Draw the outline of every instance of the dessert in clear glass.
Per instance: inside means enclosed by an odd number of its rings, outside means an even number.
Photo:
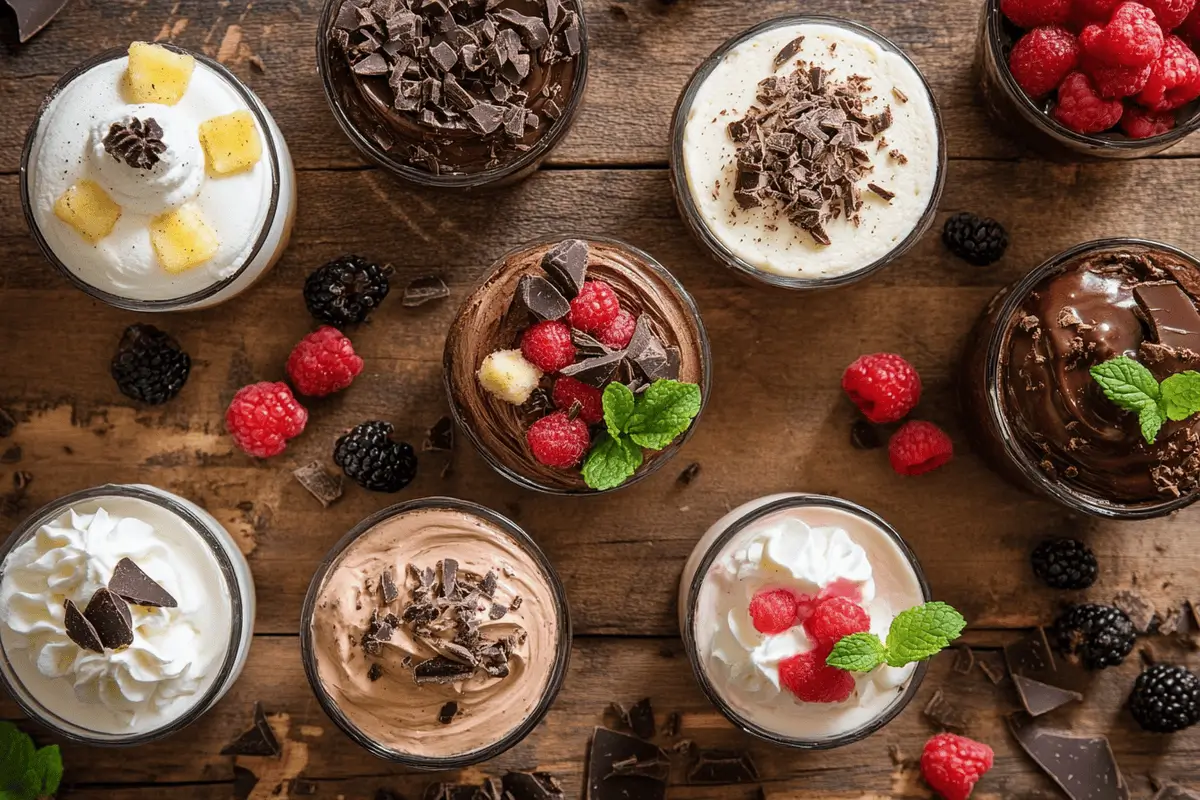
[[[789,289],[831,288],[862,280],[907,253],[933,223],[945,178],[946,146],[936,99],[916,65],[896,45],[863,24],[819,15],[791,15],[767,21],[731,38],[698,67],[680,97],[672,120],[671,180],[679,211],[693,236],[717,261],[749,280]],[[791,109],[782,115],[768,109]]]
[[[28,716],[68,739],[94,745],[133,746],[166,737],[194,722],[220,699],[241,673],[250,647],[255,615],[255,590],[249,567],[229,533],[207,512],[180,496],[146,485],[105,485],[64,496],[34,513],[7,538],[0,559],[0,681]]]
[[[489,509],[465,501],[436,497],[397,504],[362,521],[332,548],[312,579],[301,618],[301,646],[306,675],[323,709],[348,736],[375,756],[421,770],[462,768],[493,758],[521,742],[542,721],[565,679],[571,648],[571,626],[565,592],[551,564],[530,537],[514,523]]]
[[[27,222],[43,253],[60,272],[88,294],[114,306],[139,311],[173,311],[206,308],[231,299],[259,280],[284,254],[295,215],[296,189],[292,160],[280,130],[262,102],[226,68],[210,58],[170,45],[135,42],[126,50],[109,50],[69,71],[51,89],[29,131],[20,163],[22,202]]]

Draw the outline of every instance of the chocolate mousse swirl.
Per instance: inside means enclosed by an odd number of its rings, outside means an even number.
[[[518,407],[496,398],[481,387],[476,375],[486,357],[493,352],[519,347],[520,332],[530,323],[527,318],[514,320],[511,312],[520,279],[526,275],[545,276],[541,259],[558,242],[548,242],[508,255],[465,302],[449,332],[445,352],[445,377],[452,404],[461,425],[492,464],[518,477],[521,481],[550,491],[574,493],[591,492],[579,470],[562,470],[540,464],[532,455],[526,443],[526,430],[546,412],[551,377],[543,378],[542,389],[527,403]],[[698,384],[707,395],[707,340],[694,306],[671,276],[636,250],[608,241],[589,240],[587,278],[608,282],[620,299],[621,307],[636,316],[645,315],[652,330],[668,348],[677,348],[680,356],[678,381]],[[644,451],[645,461],[633,479],[648,472],[675,451],[687,435],[660,451]]]
[[[1195,491],[1200,484],[1200,421],[1166,422],[1153,445],[1145,442],[1136,415],[1109,401],[1089,372],[1090,367],[1123,355],[1143,363],[1160,382],[1171,374],[1200,367],[1200,313],[1196,310],[1200,289],[1200,270],[1170,253],[1133,246],[1085,253],[1031,290],[1008,322],[1009,330],[1001,352],[1000,393],[1018,443],[1053,480],[1063,481],[1117,503],[1141,503],[1170,500]]]

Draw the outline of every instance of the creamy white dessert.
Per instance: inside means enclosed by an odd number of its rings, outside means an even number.
[[[296,192],[292,161],[281,133],[261,102],[232,78],[198,59],[154,46],[134,44],[131,56],[114,57],[94,65],[57,90],[34,125],[24,184],[36,228],[56,260],[86,285],[128,301],[179,301],[239,275],[214,296],[181,304],[181,308],[202,308],[230,298],[253,282],[282,255],[294,217]],[[271,202],[277,184],[279,200]]]
[[[897,613],[926,602],[921,582],[911,563],[887,532],[867,518],[832,505],[797,505],[773,512],[743,528],[722,546],[704,575],[699,592],[693,597],[690,590],[703,559],[731,526],[767,504],[799,495],[773,495],[739,506],[713,525],[700,541],[686,564],[680,589],[680,628],[687,626],[690,608],[695,646],[694,658],[713,688],[734,715],[775,734],[798,742],[820,742],[853,732],[873,722],[899,702],[916,669],[915,663],[899,668],[883,666],[869,673],[853,673],[856,688],[844,703],[803,703],[780,682],[780,662],[817,648],[802,623],[774,635],[757,631],[749,613],[752,598],[761,591],[786,590],[805,601],[834,596],[847,597],[868,612],[871,632],[884,638]]]
[[[739,43],[726,53],[702,81],[686,113],[682,146],[682,169],[701,223],[726,251],[757,270],[791,278],[818,278],[840,276],[863,270],[896,250],[920,224],[938,193],[940,180],[939,125],[931,96],[919,72],[906,59],[853,29],[822,23],[805,23],[769,28]],[[737,144],[730,134],[729,123],[742,119],[755,106],[761,80],[816,66],[827,72],[826,82],[839,83],[862,75],[868,88],[861,94],[864,112],[874,116],[890,109],[891,123],[880,135],[860,146],[869,161],[869,173],[860,183],[863,204],[857,215],[842,214],[823,223],[830,244],[821,243],[772,205],[744,209],[735,196]],[[800,37],[804,38],[792,56],[777,62],[777,55]],[[875,183],[893,195],[889,200],[868,190],[867,183]]]

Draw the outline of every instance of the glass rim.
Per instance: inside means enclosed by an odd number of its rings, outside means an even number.
[[[455,397],[452,368],[455,357],[448,336],[443,351],[443,383],[454,422],[492,469],[519,486],[545,494],[563,496],[595,496],[613,493],[631,486],[660,470],[691,439],[708,404],[712,383],[712,358],[710,341],[696,302],[677,277],[656,259],[641,249],[615,238],[576,232],[540,236],[511,248],[493,262],[474,285],[455,314],[451,326],[455,325],[465,312],[476,293],[513,257],[545,245],[572,239],[609,246],[630,253],[638,263],[647,267],[671,289],[696,328],[702,374],[700,383],[701,405],[689,428],[666,448],[647,466],[642,467],[623,483],[610,489],[568,489],[544,484],[517,472],[501,462],[486,445],[467,420]]]
[[[738,33],[726,40],[697,66],[677,99],[670,125],[669,171],[672,190],[681,213],[688,225],[701,239],[708,253],[728,268],[755,282],[790,290],[812,290],[836,288],[853,284],[869,278],[909,251],[928,231],[937,215],[946,180],[948,153],[944,125],[938,101],[926,77],[907,52],[892,40],[865,24],[831,15],[799,13],[770,18]],[[700,215],[684,170],[683,140],[687,124],[687,116],[702,85],[716,67],[732,49],[763,32],[779,27],[800,24],[818,24],[845,28],[862,35],[889,51],[898,55],[913,69],[926,93],[933,113],[938,149],[936,179],[925,210],[909,234],[890,251],[864,267],[845,274],[814,278],[783,276],[755,267],[733,253],[712,231]]]
[[[820,507],[837,509],[859,517],[877,527],[896,545],[914,572],[926,603],[932,601],[933,595],[922,567],[914,552],[898,531],[877,514],[863,506],[843,498],[809,493],[793,493],[782,496],[749,511],[729,523],[726,529],[708,546],[689,583],[681,633],[685,649],[698,683],[712,704],[737,728],[764,741],[798,750],[829,750],[858,742],[884,728],[902,712],[916,696],[929,667],[929,660],[918,662],[904,690],[881,715],[853,730],[831,737],[819,739],[805,739],[789,737],[759,725],[739,714],[720,694],[712,683],[699,656],[695,631],[699,595],[708,571],[730,541],[751,525],[775,513],[794,508]]]
[[[540,724],[554,703],[566,678],[570,660],[573,639],[569,605],[565,589],[551,562],[532,537],[513,521],[491,509],[473,502],[442,496],[433,496],[405,501],[377,511],[360,521],[335,543],[315,570],[303,603],[300,622],[300,649],[305,675],[321,708],[338,727],[357,744],[377,758],[421,770],[444,770],[465,768],[494,758],[520,743]],[[344,714],[326,690],[320,678],[311,625],[320,593],[331,571],[340,561],[347,548],[376,525],[391,518],[416,511],[439,508],[460,511],[477,517],[499,529],[533,560],[541,571],[554,599],[558,630],[554,664],[539,702],[524,720],[495,742],[470,752],[444,757],[421,756],[389,749],[368,736]]]
[[[209,548],[218,564],[230,598],[231,624],[229,644],[212,683],[206,691],[195,700],[185,713],[161,727],[129,736],[91,731],[99,739],[73,730],[86,730],[85,726],[70,722],[40,706],[34,707],[23,694],[33,694],[25,689],[4,647],[0,644],[0,658],[5,662],[5,669],[0,669],[0,683],[25,714],[69,741],[99,747],[128,747],[146,744],[165,738],[190,725],[206,713],[226,689],[225,685],[238,663],[245,605],[236,571],[230,557],[208,523],[178,501],[173,494],[161,489],[132,484],[105,484],[70,493],[45,504],[18,525],[0,547],[0,569],[14,548],[25,541],[39,529],[79,504],[108,497],[140,500],[159,507],[181,518]]]
[[[69,84],[92,69],[113,60],[128,55],[128,48],[110,48],[78,64],[59,78],[45,95],[27,132],[20,159],[19,178],[22,209],[29,229],[44,257],[73,284],[90,296],[117,308],[133,311],[165,311],[182,310],[212,298],[241,278],[261,253],[269,237],[278,212],[281,193],[280,155],[273,132],[273,121],[260,99],[228,68],[206,55],[166,42],[156,44],[177,53],[190,55],[227,82],[241,98],[255,118],[265,140],[272,170],[271,195],[264,223],[254,244],[241,266],[232,274],[199,291],[182,297],[157,300],[140,300],[111,293],[84,281],[59,258],[41,232],[34,213],[31,195],[29,162],[43,118],[50,105]]]
[[[1162,251],[1200,269],[1200,260],[1183,250],[1158,241],[1134,237],[1114,237],[1081,243],[1057,254],[1043,262],[1005,289],[1007,293],[995,316],[996,322],[988,338],[985,360],[985,391],[988,415],[1007,458],[1027,481],[1040,491],[1067,507],[1097,517],[1118,520],[1143,520],[1162,516],[1183,508],[1200,499],[1200,489],[1170,500],[1139,503],[1112,502],[1090,492],[1077,489],[1063,481],[1053,481],[1040,469],[1035,461],[1017,444],[1001,398],[999,363],[1009,332],[1003,321],[1013,317],[1021,303],[1040,282],[1082,255],[1105,250],[1134,247]]]
[[[327,103],[340,128],[357,150],[374,164],[400,179],[417,186],[447,189],[469,189],[497,184],[535,165],[560,143],[570,129],[581,107],[586,91],[589,68],[589,35],[582,0],[567,0],[579,21],[581,48],[575,59],[575,73],[568,100],[559,119],[524,153],[506,164],[470,173],[455,172],[435,174],[395,160],[381,146],[359,130],[349,118],[338,95],[330,68],[330,59],[334,57],[328,33],[335,16],[335,8],[345,0],[324,0],[317,28],[317,66]]]

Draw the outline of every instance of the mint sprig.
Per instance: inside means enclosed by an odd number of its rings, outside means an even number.
[[[1137,414],[1142,435],[1147,443],[1152,445],[1166,420],[1182,421],[1200,412],[1200,373],[1191,370],[1171,375],[1160,383],[1144,365],[1127,356],[1120,356],[1091,368],[1090,373],[1110,401],[1122,408]]]
[[[58,790],[63,774],[61,754],[58,746],[54,745],[37,749],[31,738],[10,722],[0,722],[0,800],[39,800],[52,797]]]
[[[935,601],[903,611],[892,622],[885,642],[873,633],[857,633],[843,638],[834,647],[826,661],[827,665],[853,672],[869,672],[884,664],[894,667],[900,667],[931,658],[960,636],[967,623],[960,613],[948,604]]]
[[[602,398],[606,431],[589,452],[582,471],[585,482],[591,489],[606,490],[621,485],[633,475],[643,462],[642,448],[657,450],[664,449],[689,428],[701,408],[701,394],[698,385],[671,380],[657,380],[637,396],[624,384],[614,381],[605,388]]]

